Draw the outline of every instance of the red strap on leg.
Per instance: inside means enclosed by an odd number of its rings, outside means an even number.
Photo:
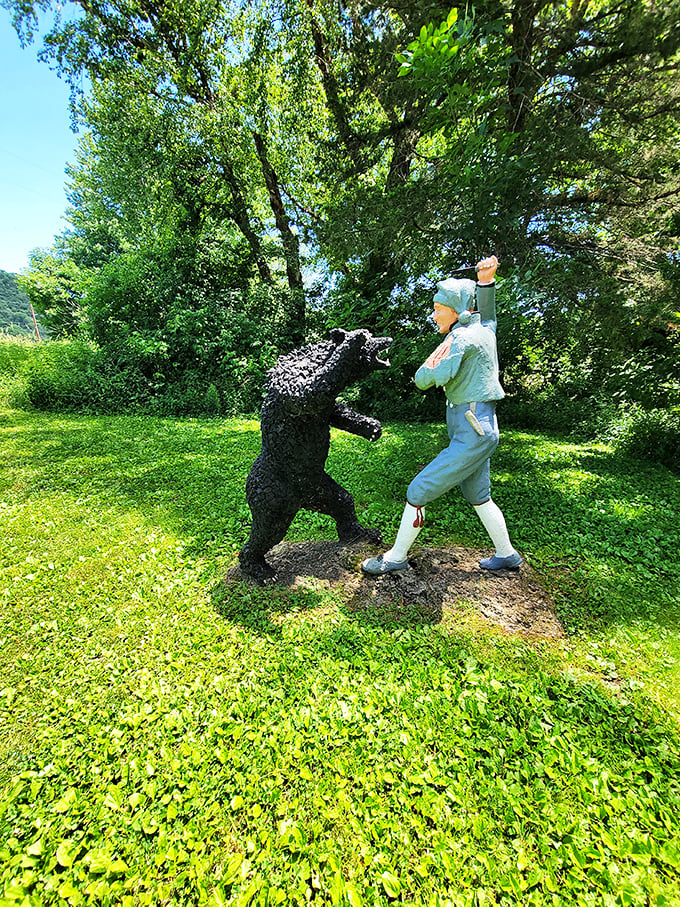
[[[413,528],[421,528],[424,524],[424,518],[423,509],[421,506],[417,506],[416,508],[417,514],[416,512],[416,517],[413,523]]]

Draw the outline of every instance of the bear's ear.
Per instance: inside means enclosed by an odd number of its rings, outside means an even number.
[[[331,330],[331,339],[335,344],[339,345],[343,343],[347,335],[347,332],[340,328],[335,328]]]

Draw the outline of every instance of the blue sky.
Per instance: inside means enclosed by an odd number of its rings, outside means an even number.
[[[28,253],[35,248],[50,247],[54,237],[67,226],[62,217],[68,204],[64,193],[66,164],[74,161],[77,136],[71,131],[68,104],[68,87],[47,65],[36,60],[42,42],[38,36],[33,43],[23,50],[11,25],[9,13],[3,8],[0,12],[0,163],[0,270],[17,272],[28,266]]]

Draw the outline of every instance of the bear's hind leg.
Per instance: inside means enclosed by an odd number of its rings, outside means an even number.
[[[274,577],[276,572],[265,560],[266,553],[283,540],[297,512],[297,508],[289,507],[254,507],[250,506],[253,514],[253,521],[249,538],[239,554],[239,562],[243,572],[258,582],[263,582]]]
[[[352,495],[325,472],[322,481],[318,486],[312,500],[306,507],[331,516],[335,520],[339,540],[346,543],[361,540],[366,540],[377,543],[382,543],[381,533],[377,530],[362,526],[358,520]]]

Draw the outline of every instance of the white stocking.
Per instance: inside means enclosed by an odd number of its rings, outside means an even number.
[[[424,508],[419,508],[407,503],[405,507],[397,537],[392,548],[383,555],[383,561],[398,563],[407,559],[408,551],[420,532],[424,518]]]
[[[484,526],[496,549],[496,554],[500,557],[506,557],[514,553],[515,550],[510,541],[503,513],[490,498],[486,503],[479,505],[473,506],[480,520]]]

